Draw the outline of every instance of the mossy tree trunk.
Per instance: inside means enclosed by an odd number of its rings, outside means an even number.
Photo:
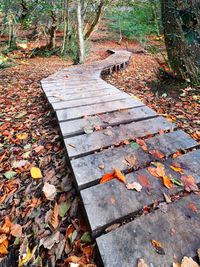
[[[200,83],[200,66],[196,57],[196,51],[193,50],[194,46],[191,45],[187,38],[187,35],[185,31],[185,26],[183,19],[182,13],[187,12],[189,18],[188,25],[194,24],[194,19],[195,21],[195,27],[199,29],[200,25],[199,22],[199,18],[195,19],[194,17],[198,12],[196,11],[197,5],[194,4],[194,0],[183,1],[175,0],[161,0],[162,8],[162,18],[164,30],[164,34],[166,47],[169,61],[170,65],[179,78],[189,80],[194,83]],[[183,2],[186,2],[187,6],[189,5],[190,12],[185,7]],[[180,8],[180,2],[182,6]]]

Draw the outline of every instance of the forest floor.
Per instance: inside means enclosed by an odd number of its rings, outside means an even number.
[[[72,61],[67,61],[56,56],[48,58],[41,57],[17,59],[16,66],[2,70],[0,74],[0,187],[0,235],[3,240],[0,244],[0,263],[8,253],[15,263],[19,258],[21,266],[28,262],[35,266],[56,266],[70,266],[70,263],[80,263],[80,267],[87,266],[94,267],[94,246],[90,239],[86,223],[82,217],[79,199],[71,183],[71,177],[70,170],[66,168],[66,162],[64,146],[60,138],[59,131],[55,116],[52,112],[45,98],[40,85],[41,79],[65,67],[72,65]],[[189,86],[182,87],[179,83],[172,81],[158,80],[157,75],[160,65],[160,55],[146,52],[138,53],[143,48],[138,42],[123,40],[120,46],[117,41],[110,37],[103,31],[99,31],[92,37],[91,50],[85,62],[100,60],[108,56],[107,49],[129,49],[134,52],[129,65],[127,69],[106,77],[106,80],[122,90],[135,95],[146,104],[190,134],[195,139],[200,141],[200,99],[196,89]],[[35,174],[32,167],[38,167],[37,172],[41,169],[41,175]],[[153,46],[156,41],[152,41]]]

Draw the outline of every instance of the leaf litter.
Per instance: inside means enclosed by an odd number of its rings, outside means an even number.
[[[66,266],[66,260],[70,257],[78,257],[81,264],[85,265],[94,263],[94,258],[92,252],[94,247],[89,238],[88,229],[86,224],[79,215],[80,227],[76,230],[78,234],[73,236],[74,240],[71,244],[66,234],[66,230],[73,220],[77,218],[77,212],[79,204],[78,198],[71,184],[71,175],[69,169],[66,169],[65,151],[59,136],[59,130],[54,116],[50,111],[49,106],[40,87],[40,80],[54,72],[58,69],[69,65],[69,63],[55,56],[54,60],[45,58],[26,59],[27,64],[20,65],[5,70],[1,73],[0,86],[0,108],[2,112],[0,119],[0,189],[1,193],[0,198],[1,209],[0,214],[0,260],[3,261],[6,256],[12,253],[13,259],[18,257],[18,266],[50,266],[55,266],[57,261]]]

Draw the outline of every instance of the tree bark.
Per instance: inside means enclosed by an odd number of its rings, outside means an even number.
[[[100,19],[104,5],[104,2],[106,1],[102,0],[99,5],[96,12],[96,15],[88,30],[87,31],[84,36],[84,40],[87,40],[90,36],[91,34],[94,30]]]
[[[48,47],[50,49],[54,49],[56,46],[56,37],[57,23],[57,19],[54,13],[52,12],[51,18],[52,20],[52,24],[50,29],[49,30],[49,35],[50,37]]]
[[[79,60],[79,64],[82,64],[84,61],[84,46],[83,29],[82,23],[81,8],[81,4],[80,0],[78,0],[77,3],[77,20],[78,40]]]
[[[164,30],[164,34],[166,47],[168,55],[169,62],[172,68],[179,78],[186,80],[189,80],[194,83],[200,83],[200,67],[197,62],[186,37],[183,27],[184,25],[179,11],[179,0],[161,0],[162,8],[162,19]],[[189,0],[190,3],[193,0]],[[192,5],[189,6],[192,8]]]

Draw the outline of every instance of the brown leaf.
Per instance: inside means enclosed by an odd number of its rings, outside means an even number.
[[[150,182],[146,176],[144,175],[137,175],[137,178],[140,183],[143,187],[150,188],[151,188],[151,186]]]
[[[194,203],[190,202],[188,205],[188,206],[192,211],[196,213],[198,211],[197,207]]]
[[[165,252],[162,245],[161,244],[161,243],[156,240],[151,240],[151,242],[155,250],[158,254],[164,255],[165,253]]]
[[[136,139],[137,144],[141,146],[141,147],[144,151],[148,151],[148,149],[147,145],[144,140],[137,138]]]
[[[0,234],[9,234],[10,233],[10,229],[12,225],[12,224],[8,216],[6,216],[4,220],[4,224],[3,225],[0,229]]]
[[[183,183],[186,191],[188,192],[195,191],[193,192],[198,192],[199,190],[198,185],[197,187],[196,181],[193,176],[189,175],[189,176],[182,175],[184,176],[181,176],[181,180]]]
[[[161,159],[165,157],[165,155],[161,152],[157,150],[149,150],[149,153],[157,158]]]
[[[21,237],[22,235],[22,226],[18,224],[13,224],[11,227],[11,232],[10,232],[12,236],[17,237]]]
[[[166,203],[171,203],[172,201],[170,196],[169,196],[165,193],[163,193]]]
[[[55,229],[57,228],[59,224],[58,213],[59,207],[57,203],[56,203],[53,210],[50,218],[50,222],[53,228]]]
[[[133,167],[134,166],[137,164],[137,160],[135,156],[133,155],[129,155],[131,156],[125,156],[125,160],[128,162],[129,166]]]

